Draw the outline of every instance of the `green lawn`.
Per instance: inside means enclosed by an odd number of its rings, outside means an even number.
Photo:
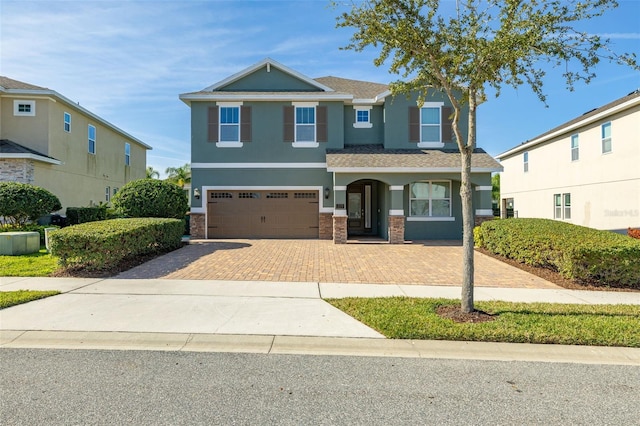
[[[443,318],[436,314],[436,308],[446,305],[460,306],[460,300],[399,298],[363,298],[329,299],[329,303],[367,325],[375,329],[388,338],[502,342],[608,346],[640,347],[640,306],[628,305],[571,305],[536,303],[475,302],[476,309],[495,315],[495,320],[481,323],[457,323],[452,320]]]
[[[0,292],[0,309],[3,309],[12,306],[47,297],[59,294],[61,293],[58,291],[39,291],[23,290],[14,291]]]
[[[46,249],[42,249],[37,253],[14,256],[0,256],[0,276],[29,277],[42,277],[47,276],[58,268],[57,259],[49,254]]]

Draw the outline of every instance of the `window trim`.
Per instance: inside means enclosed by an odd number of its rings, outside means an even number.
[[[130,143],[126,142],[125,142],[125,166],[130,166],[130,159],[131,155],[130,148]]]
[[[409,199],[408,212],[409,214],[406,220],[413,221],[452,221],[456,219],[453,215],[452,180],[422,180],[409,183],[408,193]],[[429,215],[425,216],[423,215],[413,215],[412,213],[411,202],[414,200],[428,200],[429,206]],[[449,206],[449,216],[434,216],[432,212],[433,206],[433,200],[448,200]],[[416,198],[412,197],[412,185],[418,183],[427,183],[429,190],[428,198]],[[448,185],[449,198],[433,198],[432,194],[433,194],[432,188],[434,183],[442,184],[443,183]]]
[[[91,124],[88,124],[87,132],[88,144],[88,153],[94,155],[96,154],[97,138],[97,130],[95,126]],[[93,140],[91,137],[91,129],[93,129]],[[91,144],[93,141],[93,150],[91,150],[92,145]]]
[[[318,102],[292,102],[292,106],[294,107],[294,115],[293,119],[294,129],[294,142],[292,143],[292,147],[297,148],[315,148],[319,147],[317,131],[318,120],[317,113]],[[314,121],[313,125],[314,141],[298,141],[298,131],[297,112],[298,108],[313,108],[314,114]],[[301,125],[309,125],[309,123],[301,123]]]
[[[72,132],[71,131],[71,114],[67,112],[64,112],[63,115],[63,130],[68,133]]]
[[[571,155],[571,160],[572,162],[579,161],[579,134],[575,134],[571,135],[570,139]],[[575,142],[575,147],[574,144],[574,140]]]
[[[353,128],[372,128],[373,126],[371,119],[371,114],[372,106],[357,106],[353,105],[354,113],[354,119]],[[358,112],[367,112],[367,121],[358,121]]]
[[[527,151],[526,150],[523,154],[523,167],[524,173],[528,173],[529,171],[529,152]]]
[[[442,109],[444,105],[444,102],[425,102],[420,106],[419,111],[419,141],[417,145],[420,148],[440,148],[444,147],[444,143],[443,139],[442,130],[443,125],[442,118]],[[439,136],[438,141],[434,142],[434,141],[429,142],[423,141],[423,126],[430,126],[435,127],[435,125],[431,124],[426,125],[422,123],[422,111],[428,108],[438,108],[438,118],[439,122],[438,124]]]
[[[36,116],[36,100],[14,100],[14,110],[13,112],[14,116]],[[29,111],[20,111],[20,107],[24,105],[29,105]]]
[[[241,132],[242,132],[241,126],[242,122],[242,110],[243,102],[217,102],[216,105],[218,108],[218,139],[216,143],[216,147],[225,148],[239,148],[243,147],[242,136]],[[237,125],[238,131],[238,139],[235,141],[221,141],[222,133],[222,127],[231,125],[227,123],[222,123],[222,108],[237,108],[238,114],[238,123],[232,125]]]
[[[612,123],[613,122],[609,121],[608,122],[601,124],[601,150],[602,154],[608,154],[612,152]],[[609,136],[605,138],[604,132],[605,130],[605,126],[609,128]],[[608,140],[609,148],[606,152],[605,150],[605,144]]]

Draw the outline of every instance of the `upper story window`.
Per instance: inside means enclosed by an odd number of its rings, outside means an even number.
[[[575,161],[579,160],[579,136],[580,135],[576,134],[571,136],[571,161]]]
[[[415,217],[451,217],[451,181],[425,181],[423,182],[415,182],[410,184],[410,216]]]
[[[315,117],[315,107],[296,107],[295,112],[296,121],[295,122],[295,142],[316,142],[315,126],[316,122]]]
[[[14,116],[35,116],[36,101],[32,100],[14,100]]]
[[[130,145],[129,143],[125,143],[125,165],[128,166],[130,165]]]
[[[453,141],[451,114],[451,107],[445,107],[443,102],[425,102],[421,108],[415,107],[409,107],[409,142],[416,142],[420,148],[442,148],[445,142],[449,142]]]
[[[529,171],[529,156],[528,152],[524,152],[523,157],[523,165],[524,171],[525,173]]]
[[[207,131],[207,141],[212,142],[216,142],[216,147],[227,148],[237,148],[242,147],[244,142],[250,142],[252,137],[251,106],[243,106],[242,102],[218,102],[216,106],[212,106],[208,108]]]
[[[608,153],[612,151],[612,147],[611,126],[611,121],[606,123],[602,124],[601,128],[602,144],[602,153]]]
[[[66,132],[70,132],[71,130],[71,114],[66,112],[64,112],[64,119],[63,124],[65,133]]]
[[[91,125],[88,125],[88,151],[91,155],[96,153],[96,130],[95,126]]]
[[[292,147],[310,148],[319,147],[318,143],[327,141],[327,106],[318,106],[318,102],[294,102],[292,106],[284,106],[284,127],[283,134],[285,142],[293,142]]]
[[[353,128],[370,128],[373,126],[370,117],[370,113],[371,107],[354,106],[355,116],[355,120],[353,124]]]
[[[219,136],[220,134],[219,142],[240,142],[240,106],[233,106],[231,107],[220,107],[220,124]]]

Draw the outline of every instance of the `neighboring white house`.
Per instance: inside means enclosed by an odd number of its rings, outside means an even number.
[[[501,177],[501,209],[503,217],[513,207],[514,216],[532,218],[551,218],[598,229],[622,232],[629,227],[640,227],[640,89],[628,95],[580,116],[497,156],[504,168]]]

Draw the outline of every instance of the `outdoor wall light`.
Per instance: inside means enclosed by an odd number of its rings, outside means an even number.
[[[325,199],[329,199],[330,193],[330,189],[327,187],[325,187],[324,190],[324,197]]]
[[[197,188],[195,188],[194,191],[194,195],[195,199],[200,199],[201,194],[199,189]]]

